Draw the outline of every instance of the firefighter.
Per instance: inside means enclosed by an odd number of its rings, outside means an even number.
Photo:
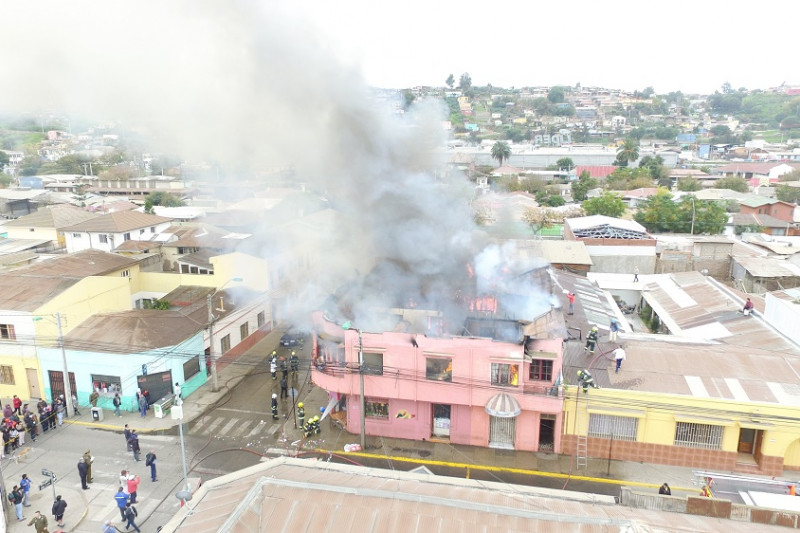
[[[578,380],[578,384],[582,387],[584,393],[587,393],[590,386],[594,388],[599,388],[597,384],[594,382],[593,378],[590,373],[586,370],[579,370],[577,373]]]
[[[297,405],[297,409],[298,427],[303,428],[305,423],[305,415],[304,406],[303,402],[299,402]]]
[[[278,401],[277,394],[273,393],[271,399],[271,406],[272,418],[275,420],[279,419],[278,418]]]
[[[274,350],[270,359],[270,370],[272,379],[275,380],[277,379],[277,354]]]
[[[291,353],[290,360],[290,364],[291,370],[293,374],[297,374],[299,367],[299,360],[297,356],[295,351],[293,350]]]
[[[598,329],[595,324],[591,329],[587,336],[587,341],[583,351],[587,351],[591,356],[594,352],[597,344],[598,338]]]
[[[289,372],[287,364],[285,357],[281,357],[280,360],[280,367],[282,374],[283,379],[288,379],[288,372]]]

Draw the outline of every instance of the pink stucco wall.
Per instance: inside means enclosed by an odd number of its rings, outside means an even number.
[[[536,341],[535,350],[556,354],[553,364],[553,381],[528,381],[529,362],[525,359],[522,345],[483,338],[449,337],[437,338],[390,332],[376,333],[362,332],[363,352],[383,354],[383,375],[364,375],[366,401],[381,401],[389,404],[388,418],[366,418],[366,434],[426,441],[432,437],[433,421],[433,404],[451,405],[450,442],[478,446],[488,446],[490,417],[485,410],[486,402],[501,391],[510,394],[519,402],[522,412],[516,419],[515,449],[538,451],[540,413],[556,416],[554,451],[560,451],[561,418],[564,406],[560,397],[547,395],[560,371],[562,358],[562,339]],[[315,384],[331,392],[347,395],[347,423],[349,432],[358,433],[360,425],[358,354],[358,332],[344,331],[315,314],[315,327],[330,339],[344,344],[345,365],[326,364],[323,371],[313,367],[312,378]],[[519,381],[517,386],[491,385],[491,363],[519,364]],[[427,357],[452,358],[452,382],[426,380],[426,361]],[[317,341],[315,337],[313,353],[317,353]]]

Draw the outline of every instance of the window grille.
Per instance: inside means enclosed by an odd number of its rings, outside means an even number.
[[[722,439],[724,427],[712,425],[682,422],[677,422],[674,443],[677,446],[681,446],[708,449],[721,449],[722,445]]]
[[[618,440],[631,441],[635,442],[637,439],[638,419],[634,417],[627,417],[590,413],[589,429],[588,436],[593,437]]]

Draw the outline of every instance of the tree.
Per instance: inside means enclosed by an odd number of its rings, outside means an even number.
[[[451,72],[451,75],[450,73],[445,81],[445,84],[451,89],[452,89],[455,82],[453,74]]]
[[[746,193],[750,190],[748,182],[744,178],[736,176],[731,176],[729,177],[725,177],[720,179],[715,182],[714,187],[718,189],[728,189],[739,192]]]
[[[551,226],[560,220],[560,217],[550,209],[538,208],[527,208],[523,214],[522,219],[530,226],[534,233],[538,235],[542,229]]]
[[[459,82],[459,88],[463,91],[470,89],[472,85],[472,81],[469,73],[464,72],[460,77]]]
[[[788,186],[789,185],[778,185],[776,192],[776,196],[778,200],[795,204],[800,203],[800,188]]]
[[[627,137],[618,151],[615,163],[619,162],[619,166],[627,167],[629,163],[636,161],[639,157],[639,143],[635,138]]]
[[[176,207],[185,205],[181,199],[167,192],[157,191],[149,194],[145,199],[145,213],[153,213],[153,206]]]
[[[555,86],[557,87],[552,87],[548,93],[547,97],[548,101],[554,104],[563,103],[565,99],[564,89],[561,87]]]
[[[556,165],[557,170],[566,170],[568,171],[576,167],[572,159],[568,157],[564,157],[557,160]]]
[[[3,167],[9,163],[9,157],[7,153],[3,151],[0,150],[0,169],[1,171]]]
[[[652,233],[665,232],[671,232],[681,221],[683,215],[679,210],[677,204],[673,201],[670,193],[665,189],[659,189],[658,193],[650,197],[642,203],[638,210],[634,215],[634,220],[643,225],[647,231]]]
[[[675,226],[672,231],[684,233],[689,233],[693,230],[693,234],[717,234],[722,233],[727,222],[728,216],[723,206],[716,202],[696,199],[690,196],[684,196],[678,205],[678,209],[681,214],[681,218],[680,223]],[[692,228],[692,219],[694,223]]]
[[[562,196],[558,194],[554,194],[547,197],[544,202],[546,206],[553,207],[559,207],[566,204],[566,200]]]
[[[578,181],[572,181],[571,187],[573,200],[578,201],[586,200],[588,191],[596,187],[598,181],[592,178],[588,170],[585,170],[580,173]]]
[[[690,192],[702,190],[702,186],[700,182],[697,178],[691,177],[682,177],[678,179],[677,186],[678,191]]]
[[[603,215],[616,218],[621,216],[626,210],[626,206],[619,195],[611,192],[604,192],[601,196],[586,200],[582,203],[582,207],[587,215]]]
[[[404,110],[408,110],[415,99],[413,92],[409,90],[405,90],[404,92],[403,90],[403,108]]]
[[[3,188],[7,188],[11,184],[13,180],[12,180],[11,176],[7,175],[7,174],[0,172],[0,187]]]
[[[498,166],[502,166],[503,162],[509,158],[511,154],[510,146],[506,142],[502,141],[496,141],[492,147],[491,152],[491,157],[499,162]]]
[[[800,169],[796,169],[792,171],[779,176],[779,182],[785,182],[800,181]]]

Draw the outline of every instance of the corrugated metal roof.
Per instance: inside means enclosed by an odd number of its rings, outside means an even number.
[[[475,480],[377,469],[290,458],[277,458],[244,470],[205,482],[190,501],[161,529],[162,533],[187,532],[264,533],[274,531],[312,531],[316,533],[363,532],[367,533],[494,532],[538,531],[543,532],[584,532],[680,530],[700,532],[717,532],[720,527],[719,519],[700,516],[640,509],[616,505],[612,497]],[[725,521],[725,530],[729,533],[751,532],[752,523]]]
[[[18,227],[47,228],[59,229],[98,217],[99,215],[89,212],[84,209],[67,204],[60,204],[41,208],[35,212],[21,217],[15,220],[9,221],[5,226]]]
[[[637,232],[646,233],[646,228],[637,222],[632,220],[628,220],[600,215],[592,215],[592,216],[569,218],[564,221],[573,231],[583,230],[589,228],[597,227],[606,225]]]
[[[747,270],[753,277],[767,277],[771,278],[780,277],[793,277],[800,276],[800,267],[784,259],[773,257],[751,257],[735,256],[733,260]]]
[[[169,218],[132,211],[121,211],[98,216],[92,219],[73,225],[63,228],[66,232],[104,232],[115,233],[145,228],[158,225],[173,220]]]

